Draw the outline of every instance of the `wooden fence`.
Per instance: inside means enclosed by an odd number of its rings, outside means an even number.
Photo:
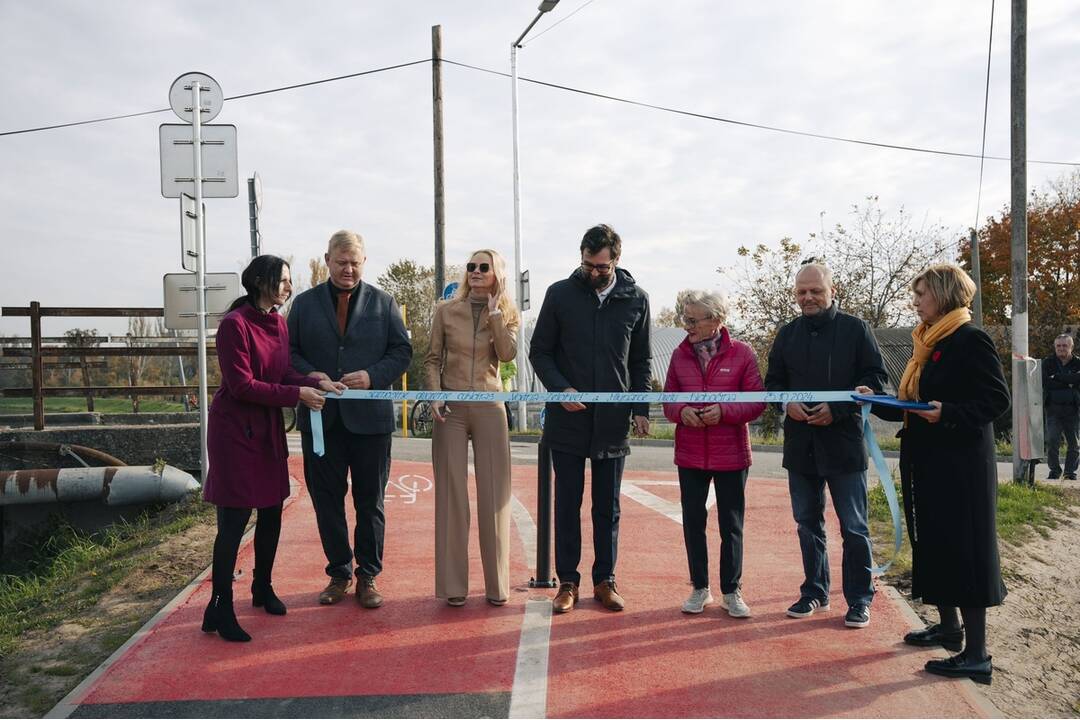
[[[195,356],[198,351],[196,342],[117,347],[79,346],[49,343],[65,341],[60,338],[43,338],[41,330],[41,317],[164,317],[163,308],[61,307],[43,307],[36,300],[27,307],[2,307],[2,317],[28,317],[30,324],[29,347],[0,345],[0,357],[26,358],[31,369],[32,387],[0,389],[2,397],[33,397],[34,429],[41,430],[45,428],[44,397],[79,396],[183,395],[191,392],[191,385],[44,387],[44,372],[46,368],[83,367],[86,358],[170,356]],[[46,357],[65,358],[77,357],[81,360],[74,362],[43,362]],[[208,357],[217,354],[214,345],[207,345]],[[14,367],[26,367],[22,362],[15,362]],[[26,339],[19,339],[23,345]]]

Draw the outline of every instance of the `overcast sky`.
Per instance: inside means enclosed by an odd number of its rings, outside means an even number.
[[[874,193],[888,210],[904,205],[914,216],[963,232],[975,221],[979,160],[867,147],[787,135],[650,110],[522,82],[520,96],[525,266],[532,271],[534,316],[545,287],[575,268],[581,233],[596,222],[612,223],[625,240],[622,263],[651,294],[655,308],[672,305],[675,293],[685,287],[727,287],[715,267],[734,263],[737,246],[796,238],[845,220],[851,205]],[[596,0],[519,52],[521,76],[704,114],[805,131],[960,152],[979,153],[990,12],[990,0],[782,2]],[[444,58],[508,73],[510,43],[536,14],[535,0],[368,2],[195,2],[0,0],[0,57],[4,72],[0,132],[167,107],[167,89],[178,75],[195,69],[212,75],[229,96],[430,58],[430,27],[442,24]],[[214,122],[237,125],[241,179],[258,170],[264,185],[263,251],[294,257],[298,276],[339,227],[359,231],[368,241],[367,281],[400,258],[433,261],[431,66],[427,64],[228,103]],[[160,195],[158,125],[180,121],[169,112],[105,123],[0,137],[0,223],[3,247],[0,305],[161,306],[163,274],[180,271],[179,205]],[[463,262],[473,248],[493,247],[513,259],[511,84],[506,78],[449,65],[444,67],[447,262]],[[1080,107],[1080,4],[1070,0],[1029,2],[1028,151],[1030,159],[1080,161],[1076,130]],[[246,189],[237,199],[207,199],[208,270],[240,271],[249,255]],[[1009,154],[1009,2],[996,3],[987,154]],[[1008,162],[986,162],[981,216],[998,212],[1009,199]],[[47,336],[76,325],[123,332],[114,320],[45,321]],[[536,36],[583,5],[585,0],[564,0],[531,33]],[[1031,164],[1028,186],[1039,187],[1068,168]],[[0,333],[27,335],[26,319],[4,318]]]

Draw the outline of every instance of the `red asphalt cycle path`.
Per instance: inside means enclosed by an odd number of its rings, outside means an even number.
[[[573,612],[552,618],[548,661],[546,714],[550,717],[970,717],[993,710],[967,683],[933,678],[920,671],[925,660],[942,654],[903,646],[899,639],[911,625],[900,602],[879,591],[869,628],[854,630],[843,627],[838,527],[831,509],[827,514],[834,582],[831,611],[801,620],[786,619],[783,611],[797,597],[802,568],[785,482],[752,478],[748,484],[743,585],[753,618],[734,620],[715,604],[698,616],[683,615],[678,608],[690,589],[680,524],[656,509],[678,509],[678,489],[673,471],[625,473],[617,579],[629,607],[611,614],[591,599],[588,492],[583,507],[582,601]],[[78,715],[99,706],[121,716],[125,704],[280,698],[283,715],[298,712],[290,698],[354,697],[451,696],[508,698],[512,690],[526,599],[552,597],[554,590],[528,588],[533,558],[527,558],[516,527],[512,525],[511,602],[499,609],[484,602],[478,547],[473,530],[470,597],[465,608],[451,608],[433,597],[433,496],[430,464],[394,461],[386,505],[387,525],[384,570],[378,581],[387,603],[375,612],[359,608],[351,595],[338,606],[319,607],[316,596],[325,583],[323,556],[299,458],[290,459],[290,470],[301,482],[285,511],[274,585],[290,611],[283,619],[252,608],[246,578],[236,582],[238,618],[255,639],[247,644],[228,643],[198,630],[210,590],[208,577],[95,678],[67,699]],[[514,467],[514,496],[536,517],[535,467]],[[714,587],[719,546],[714,516],[710,516],[710,558]],[[238,565],[249,578],[253,557],[250,541],[242,547]],[[653,495],[652,508],[626,496],[627,484],[640,496]]]

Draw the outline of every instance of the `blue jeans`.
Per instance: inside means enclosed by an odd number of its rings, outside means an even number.
[[[805,579],[800,589],[802,596],[828,602],[830,586],[830,571],[827,553],[824,517],[825,501],[824,491],[827,484],[839,521],[843,542],[842,580],[844,596],[849,606],[858,604],[869,605],[875,593],[870,570],[872,563],[871,545],[867,523],[867,484],[865,471],[827,476],[803,475],[789,471],[789,487],[794,518],[797,524]]]

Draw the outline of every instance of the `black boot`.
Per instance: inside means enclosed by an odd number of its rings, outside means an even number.
[[[252,597],[252,603],[254,607],[263,607],[267,613],[274,615],[285,615],[287,611],[285,604],[277,597],[270,582],[264,582],[257,578],[253,582],[251,587]]]
[[[216,631],[223,639],[235,642],[247,642],[251,640],[251,636],[240,626],[235,615],[231,596],[227,596],[220,594],[214,594],[204,612],[202,627],[203,632],[211,633]]]

